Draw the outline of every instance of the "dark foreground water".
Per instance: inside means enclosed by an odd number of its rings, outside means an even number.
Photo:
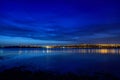
[[[88,76],[92,76],[97,80],[119,80],[120,72],[120,49],[34,49],[29,49],[25,48],[27,49],[0,49],[0,72],[3,78],[3,75],[8,76],[12,74],[16,74],[21,71],[22,74],[26,72],[24,71],[29,71],[31,75],[32,74],[39,73],[39,72],[43,72],[44,73],[40,73],[39,76],[42,75],[47,77],[49,75],[54,74],[56,74],[57,78],[59,75],[62,75],[62,79],[59,78],[60,80],[74,80],[75,77],[76,79],[80,80],[92,80],[94,79]],[[53,78],[51,79],[50,78],[46,80],[59,80],[58,79],[58,78],[53,79]],[[83,74],[85,78],[81,79],[80,78],[78,79],[78,76],[83,77]],[[66,76],[69,78],[64,78],[66,74],[70,74]],[[109,78],[104,79],[103,76]],[[73,76],[73,79],[68,77],[70,77]],[[49,74],[45,74],[49,72],[51,73]],[[100,76],[96,78],[96,75]],[[40,80],[45,80],[46,78],[42,79]],[[24,79],[27,80],[31,80],[29,79]],[[87,77],[89,78],[86,79],[86,76]],[[56,76],[54,75],[54,76],[52,75],[54,77]],[[22,80],[24,78],[20,79]],[[19,79],[14,79],[17,80]],[[38,79],[33,79],[36,80]],[[1,77],[0,79],[2,79]],[[10,80],[10,78],[8,79]]]

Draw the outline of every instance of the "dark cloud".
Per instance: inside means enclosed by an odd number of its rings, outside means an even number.
[[[28,23],[23,24],[27,26],[26,28],[24,27],[18,27],[17,25],[15,26],[8,24],[1,24],[0,27],[1,25],[0,30],[0,35],[4,35],[8,36],[19,37],[31,38],[39,40],[58,40],[63,41],[61,40],[65,41],[63,40],[68,41],[74,41],[74,40],[78,41],[83,39],[83,41],[85,37],[85,40],[87,36],[89,40],[90,39],[94,39],[97,37],[94,35],[101,34],[105,34],[110,35],[107,37],[119,36],[120,36],[119,34],[120,32],[120,24],[118,23],[104,24],[100,24],[92,25],[82,26],[82,28],[78,27],[73,27],[75,28],[71,27],[72,28],[68,27],[64,27],[57,25],[59,26],[55,25],[51,26],[47,26],[40,28],[41,27],[28,28],[30,27],[26,25],[30,23]],[[119,37],[118,38],[116,37],[112,39],[119,39]],[[106,36],[105,38],[107,38]]]
[[[89,35],[101,33],[105,33],[112,34],[110,33],[114,32],[118,30],[119,32],[120,28],[120,23],[111,23],[107,24],[96,24],[84,26],[84,28],[82,29],[78,28],[77,30],[79,30],[76,32],[83,33],[82,35]]]

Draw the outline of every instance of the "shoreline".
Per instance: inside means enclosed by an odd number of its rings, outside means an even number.
[[[23,70],[22,67],[14,67],[14,68],[6,70],[2,72],[0,72],[0,80],[11,80],[9,79],[16,80],[42,80],[40,79],[45,80],[119,80],[120,78],[117,77],[109,73],[100,72],[96,72],[92,74],[75,74],[70,72],[62,74],[56,72],[48,71],[42,71],[32,72],[28,70]]]

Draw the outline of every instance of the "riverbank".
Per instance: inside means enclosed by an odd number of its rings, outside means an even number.
[[[42,71],[32,72],[28,70],[23,70],[22,67],[15,67],[11,69],[10,69],[0,72],[0,80],[120,80],[120,79],[115,76],[112,75],[108,73],[103,73],[95,72],[95,73],[90,75],[88,74],[82,74],[84,75],[80,74],[76,74],[68,72],[69,73],[62,74],[50,71]]]

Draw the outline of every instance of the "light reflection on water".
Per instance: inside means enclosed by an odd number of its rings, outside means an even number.
[[[11,68],[17,66],[26,66],[30,68],[28,69],[35,70],[48,70],[68,72],[72,72],[80,70],[83,70],[83,72],[91,72],[98,71],[105,72],[103,71],[110,72],[116,74],[120,74],[120,68],[119,70],[120,64],[120,49],[0,49],[0,56],[6,58],[0,59],[0,70],[5,70],[3,69]]]
[[[19,52],[20,54],[23,53],[93,53],[106,54],[120,54],[120,49],[64,49],[60,50],[62,49],[58,50],[60,49],[55,50],[51,49],[48,49],[44,50],[29,50],[31,51],[25,50],[27,51],[19,50],[18,54]]]
[[[87,53],[91,54],[89,53],[94,54],[96,53],[101,54],[120,54],[120,49],[42,49],[44,50],[40,49],[0,49],[0,55],[11,54],[15,54],[13,53],[18,54],[28,54],[32,53],[37,54],[41,54],[45,53],[43,54],[49,53],[53,54],[62,53],[79,53],[84,54],[82,53],[86,54],[84,53],[89,54]]]

